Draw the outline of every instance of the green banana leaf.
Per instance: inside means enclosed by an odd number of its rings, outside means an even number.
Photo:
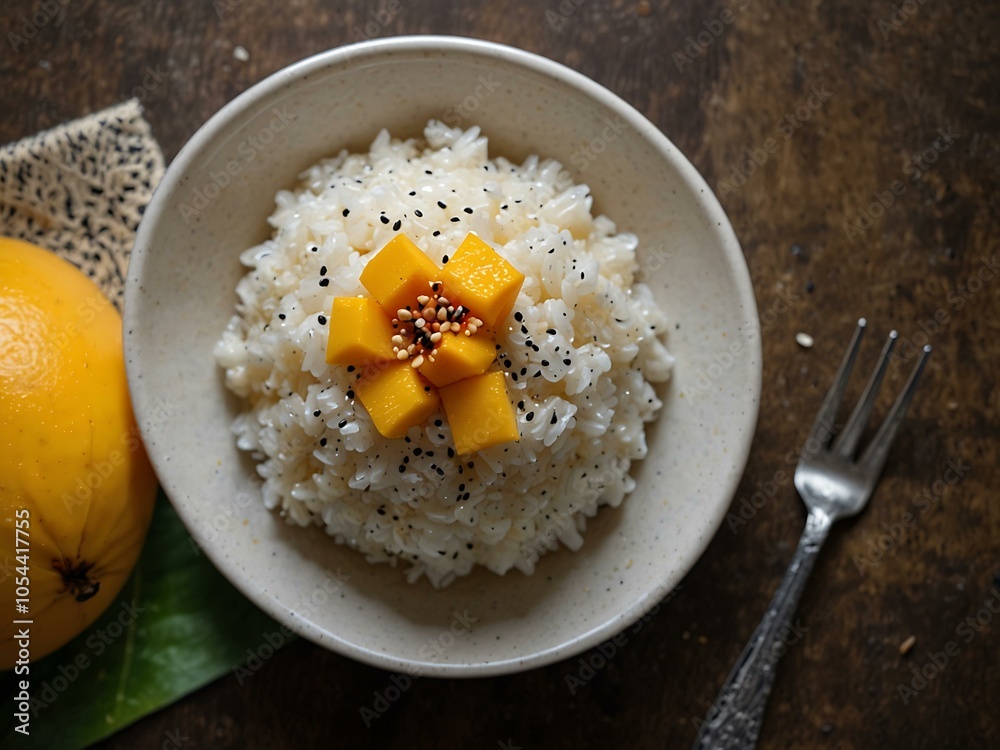
[[[276,624],[229,584],[195,545],[163,493],[158,497],[150,532],[137,565],[116,602],[90,628],[61,649],[30,667],[32,710],[28,737],[9,728],[0,744],[0,748],[54,748],[80,750],[243,665],[253,653],[269,654],[289,640]],[[7,707],[13,706],[16,690],[11,687]],[[14,680],[8,672],[5,688]],[[12,721],[9,708],[5,720]]]

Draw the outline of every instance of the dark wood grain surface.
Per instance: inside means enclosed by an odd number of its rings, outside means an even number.
[[[471,681],[417,680],[368,728],[359,713],[393,684],[388,675],[299,641],[270,660],[249,680],[228,676],[103,743],[109,749],[168,747],[685,748],[770,599],[801,532],[804,514],[789,480],[792,464],[857,316],[866,315],[878,337],[898,327],[902,344],[890,381],[898,389],[918,345],[928,340],[936,350],[872,506],[857,520],[837,527],[819,562],[799,612],[798,633],[781,664],[760,744],[761,748],[994,748],[1000,746],[1000,515],[998,500],[1000,332],[1000,109],[1000,22],[991,4],[909,0],[862,2],[549,0],[482,4],[432,0],[348,2],[233,0],[126,3],[115,0],[5,0],[0,7],[0,142],[6,142],[137,95],[169,160],[208,117],[246,87],[293,61],[371,34],[446,33],[490,39],[538,52],[581,71],[630,101],[683,150],[720,196],[743,245],[762,315],[765,387],[756,442],[729,518],[679,591],[591,680],[571,691],[566,678],[581,673],[579,657],[521,675]],[[811,350],[796,345],[800,330],[816,338]],[[912,635],[917,641],[904,657],[898,646]],[[233,57],[238,44],[250,52],[247,62]]]

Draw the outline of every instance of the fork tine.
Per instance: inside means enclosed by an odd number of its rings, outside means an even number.
[[[861,397],[842,431],[837,435],[831,449],[847,459],[855,454],[863,432],[867,424],[879,390],[886,371],[891,353],[898,338],[898,332],[894,330],[890,333],[881,353],[878,363],[869,380]]]
[[[828,444],[833,432],[833,428],[837,412],[857,354],[861,339],[867,324],[866,319],[860,318],[850,344],[839,367],[833,383],[823,402],[809,436],[804,453],[814,453]]]
[[[931,345],[925,345],[919,360],[906,384],[877,433],[872,442],[864,451],[859,462],[862,469],[871,477],[877,477],[881,472],[896,434],[915,392],[931,350]]]

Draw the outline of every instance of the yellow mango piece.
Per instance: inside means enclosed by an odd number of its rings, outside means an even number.
[[[506,319],[515,303],[525,277],[512,265],[498,254],[485,242],[471,232],[465,239],[442,270],[441,274],[449,300],[453,297],[487,325],[494,328]]]
[[[334,299],[329,324],[329,336],[326,353],[326,361],[333,365],[354,365],[359,367],[395,359],[391,339],[395,332],[387,314],[374,299],[356,297],[338,297]]]
[[[465,336],[464,331],[456,333],[445,332],[433,351],[434,362],[425,356],[425,360],[419,369],[420,373],[438,387],[447,386],[459,380],[484,373],[495,359],[496,352],[493,334],[488,329],[480,328],[475,335]]]
[[[438,410],[439,404],[437,392],[408,362],[409,361],[390,363],[366,377],[359,376],[355,384],[355,393],[368,412],[380,434],[388,438],[403,438],[410,427],[423,423]]]
[[[507,397],[505,374],[499,371],[494,371],[461,380],[440,389],[439,392],[453,436],[458,454],[467,454],[519,439],[519,432],[513,409]]]
[[[387,243],[367,264],[360,275],[361,283],[391,316],[395,316],[397,310],[408,306],[415,309],[417,296],[429,294],[429,283],[440,279],[441,272],[437,265],[416,245],[405,235],[399,234]]]

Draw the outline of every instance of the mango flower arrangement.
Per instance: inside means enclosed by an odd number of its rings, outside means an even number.
[[[368,262],[359,279],[372,297],[335,297],[325,361],[356,371],[354,390],[378,430],[386,438],[403,438],[411,427],[422,424],[443,406],[459,454],[471,453],[520,438],[515,416],[506,393],[505,373],[488,371],[495,359],[495,329],[511,312],[525,277],[480,238],[470,233],[441,269],[403,233],[394,237]]]

